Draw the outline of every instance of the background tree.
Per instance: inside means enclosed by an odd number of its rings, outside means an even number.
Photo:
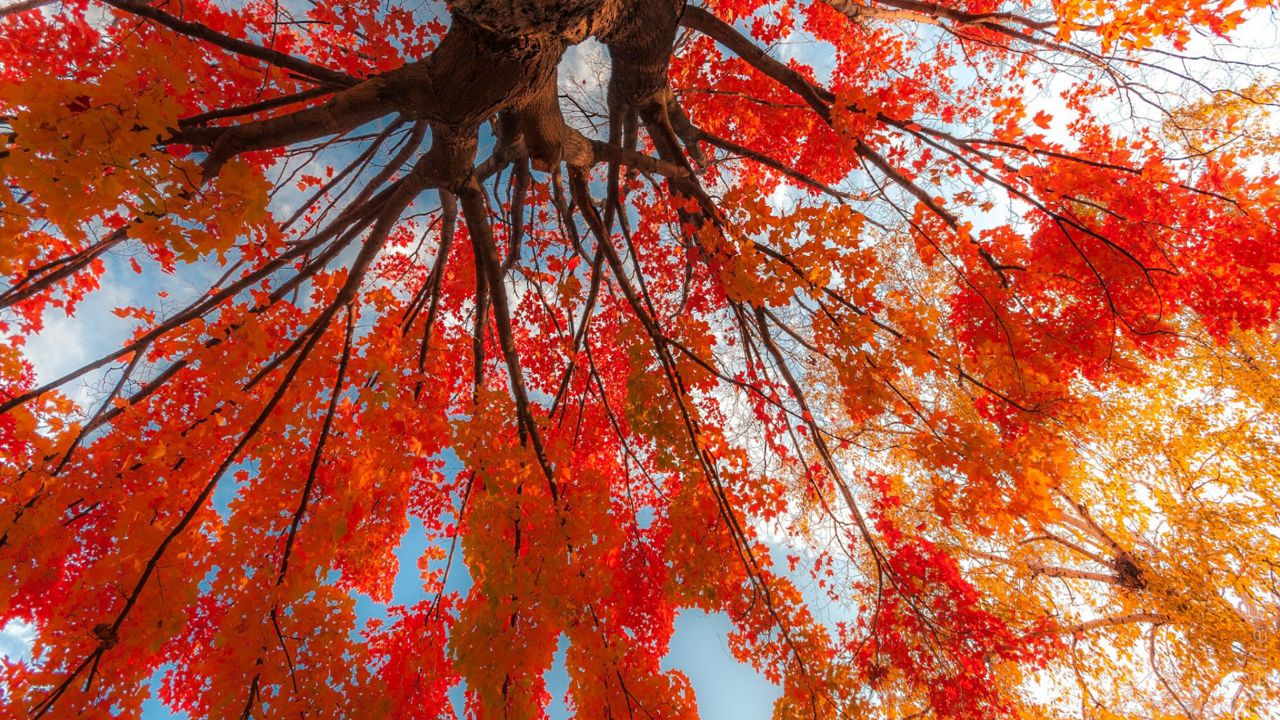
[[[730,649],[783,688],[774,717],[1262,717],[1280,702],[1275,315],[1280,297],[1280,207],[1268,125],[1277,79],[1273,67],[1232,53],[1223,38],[1246,22],[1266,26],[1265,2],[676,2],[672,0],[461,0],[449,6],[357,0],[318,4],[66,0],[0,9],[1,176],[0,457],[0,619],[33,622],[38,639],[30,662],[6,662],[0,702],[9,716],[136,716],[157,670],[163,701],[196,717],[432,717],[454,713],[447,691],[463,683],[468,712],[480,717],[537,717],[548,703],[543,676],[563,635],[571,705],[581,717],[682,717],[696,712],[688,680],[660,667],[680,609],[727,613],[736,628]],[[115,311],[134,328],[116,349],[61,377],[38,377],[22,345],[105,285],[134,282],[155,300]],[[426,527],[428,600],[358,628],[353,592],[387,602],[410,517]],[[447,580],[464,563],[471,585],[459,593]],[[171,276],[192,292],[159,291]]]

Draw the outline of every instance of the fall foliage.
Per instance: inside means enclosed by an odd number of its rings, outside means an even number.
[[[1241,55],[1251,28],[1275,29],[1261,0],[774,0],[271,1],[27,0],[0,6],[0,616],[35,628],[31,657],[3,659],[0,706],[3,717],[137,717],[149,694],[196,718],[532,718],[547,711],[545,672],[563,644],[569,708],[580,718],[678,718],[698,713],[689,679],[664,664],[678,612],[724,613],[734,626],[728,649],[782,689],[773,718],[1270,718],[1280,706],[1280,191],[1276,170],[1277,48]],[[95,332],[87,306],[131,283],[145,301],[112,309],[129,336],[52,376],[30,348],[74,318]],[[354,598],[391,603],[397,546],[410,530],[424,535],[424,600],[365,623]]]

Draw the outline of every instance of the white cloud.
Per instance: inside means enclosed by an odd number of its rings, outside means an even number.
[[[605,46],[595,39],[591,38],[581,43],[567,48],[560,62],[557,78],[558,90],[561,96],[561,109],[570,125],[589,135],[603,130],[603,124],[607,116],[606,87],[610,74],[611,60]]]
[[[38,333],[29,337],[24,346],[24,354],[32,364],[40,384],[57,379],[117,349],[133,328],[134,322],[114,316],[111,311],[115,308],[132,304],[134,294],[123,278],[113,279],[110,270],[98,290],[91,293],[78,306],[73,316],[54,309],[46,314],[44,328]],[[94,396],[93,388],[101,381],[100,373],[92,373],[62,389],[68,396],[82,404]]]
[[[36,636],[36,627],[33,623],[18,619],[10,619],[0,631],[0,658],[9,661],[29,661]]]

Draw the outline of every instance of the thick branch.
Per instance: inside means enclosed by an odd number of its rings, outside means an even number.
[[[103,0],[104,3],[124,12],[146,18],[181,34],[204,41],[238,54],[254,58],[313,79],[336,85],[349,87],[357,84],[359,80],[349,75],[319,66],[299,58],[219,33],[201,24],[181,19],[139,0]]]

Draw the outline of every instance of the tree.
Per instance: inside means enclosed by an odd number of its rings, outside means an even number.
[[[484,718],[539,716],[548,700],[542,676],[564,636],[572,706],[580,717],[681,717],[696,713],[688,680],[660,665],[681,609],[728,613],[733,653],[783,688],[775,718],[1271,717],[1280,703],[1280,508],[1276,494],[1280,186],[1271,166],[1275,67],[1229,54],[1228,33],[1265,18],[1259,0],[1080,2],[468,0],[442,4],[68,0],[0,9],[0,107],[7,139],[0,153],[0,328],[1,618],[32,623],[38,638],[30,661],[6,660],[1,701],[9,717],[136,716],[156,672],[163,701],[196,717],[431,717],[453,714],[449,688],[465,686],[468,712]],[[52,318],[74,314],[103,284],[140,283],[148,302],[115,310],[134,330],[117,348],[62,377],[40,377],[23,347]],[[425,600],[360,627],[352,593],[390,600],[397,544],[413,520],[426,529]]]

